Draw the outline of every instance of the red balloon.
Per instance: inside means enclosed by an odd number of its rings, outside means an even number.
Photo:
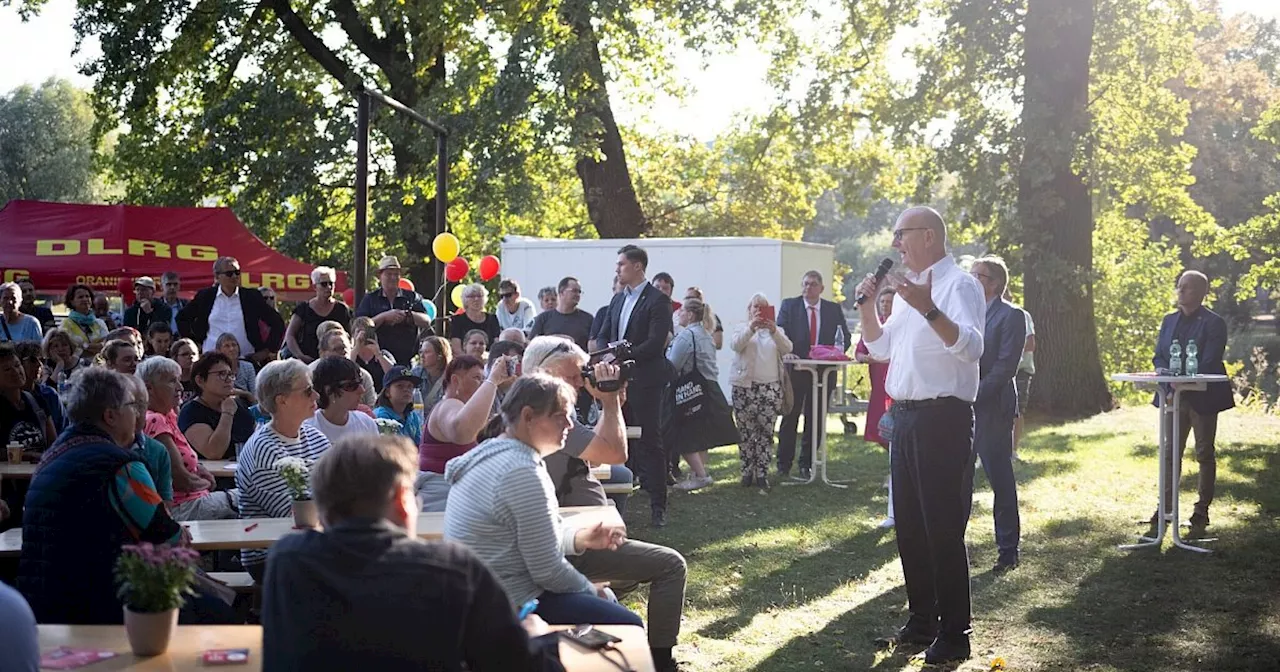
[[[415,287],[411,280],[401,277],[398,284],[399,288],[410,292],[416,291]]]
[[[122,277],[118,282],[117,289],[120,292],[123,304],[126,308],[135,303],[136,298],[133,287],[133,280]]]
[[[501,269],[501,265],[499,260],[496,256],[488,255],[481,259],[478,266],[479,270],[480,279],[487,282],[498,275]]]
[[[342,293],[342,297],[345,304],[350,307],[354,305],[354,298],[355,294],[353,288],[346,288]]]
[[[470,265],[464,257],[459,256],[447,264],[446,269],[446,279],[451,282],[460,282],[470,271]]]

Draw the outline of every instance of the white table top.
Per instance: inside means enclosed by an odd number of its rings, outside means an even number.
[[[268,548],[281,538],[296,531],[293,518],[262,518],[222,520],[194,521],[183,523],[191,536],[191,547],[200,551]],[[578,527],[599,522],[614,526],[625,526],[616,508],[607,506],[563,507],[559,511],[568,525]],[[443,539],[444,512],[419,513],[417,537],[427,540]],[[15,557],[21,554],[22,528],[13,528],[0,535],[0,557]]]
[[[856,360],[851,359],[838,361],[828,360],[806,359],[783,359],[784,364],[795,366],[797,365],[814,366],[846,366],[856,364]]]
[[[0,462],[0,477],[15,479],[30,479],[38,465],[34,463],[20,463],[16,464],[5,462]]]
[[[1126,373],[1112,374],[1110,379],[1120,382],[1128,382],[1140,384],[1176,384],[1229,382],[1228,376],[1220,374],[1201,374],[1193,376],[1179,375],[1164,375],[1153,372],[1140,372],[1136,373]]]
[[[249,648],[249,658],[245,664],[225,666],[226,670],[249,671],[262,670],[262,626],[178,626],[166,654],[148,658],[137,658],[131,653],[123,625],[38,625],[39,646],[42,653],[63,646],[114,651],[120,655],[93,664],[85,669],[95,672],[156,670],[161,671],[208,670],[201,662],[203,652],[210,649]],[[654,669],[644,629],[637,626],[602,625],[597,628],[622,639],[618,647],[626,656],[631,668],[639,672],[650,672]],[[562,640],[559,648],[562,663],[568,672],[603,672],[619,669],[596,654]],[[553,630],[566,629],[562,626],[552,626]],[[621,661],[616,653],[611,658]]]

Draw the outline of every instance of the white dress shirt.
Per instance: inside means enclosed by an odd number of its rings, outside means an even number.
[[[917,401],[952,396],[972,403],[976,398],[979,381],[979,361],[983,352],[986,303],[983,291],[977,280],[958,267],[949,254],[919,275],[907,272],[907,279],[919,284],[932,271],[932,298],[938,309],[959,327],[959,335],[953,346],[947,347],[922,314],[910,306],[899,296],[895,296],[893,314],[882,327],[882,335],[876,341],[864,340],[872,359],[892,362],[886,378],[886,391],[892,399]]]
[[[617,339],[621,340],[626,338],[626,332],[630,319],[632,313],[644,288],[649,282],[645,280],[633,287],[628,287],[624,288],[624,302],[622,306],[619,321]]]
[[[228,297],[219,287],[215,294],[215,299],[208,319],[209,329],[201,352],[216,352],[216,341],[224,332],[234,335],[239,343],[242,356],[247,356],[255,352],[255,348],[250,342],[245,329],[243,312],[240,300],[240,287]]]

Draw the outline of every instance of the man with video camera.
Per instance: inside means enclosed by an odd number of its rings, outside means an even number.
[[[574,421],[561,450],[543,459],[561,506],[599,506],[609,504],[603,488],[591,473],[588,463],[618,465],[626,461],[628,451],[622,404],[630,389],[622,385],[620,368],[611,363],[598,363],[590,367],[590,376],[583,375],[591,357],[566,336],[541,336],[533,339],[524,352],[522,375],[542,372],[561,379],[577,389],[585,389],[603,406],[599,421],[593,429]],[[657,670],[675,670],[670,653],[679,635],[686,580],[686,562],[676,550],[628,538],[615,550],[591,550],[568,558],[570,563],[593,582],[608,582],[615,593],[623,594],[645,583],[651,584],[648,606],[648,637]]]
[[[628,425],[641,427],[641,437],[636,441],[632,464],[640,479],[642,488],[650,495],[651,525],[658,528],[666,526],[668,460],[663,444],[660,423],[660,413],[667,384],[672,380],[671,366],[666,358],[667,339],[673,330],[671,300],[646,280],[648,256],[645,250],[635,245],[627,245],[619,249],[616,270],[622,290],[613,297],[597,339],[610,343],[626,340],[630,343],[635,370],[628,383],[627,400],[622,410]]]

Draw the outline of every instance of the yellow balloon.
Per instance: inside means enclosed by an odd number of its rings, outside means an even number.
[[[459,284],[454,287],[450,295],[452,302],[455,307],[462,307],[462,296],[464,285]]]
[[[460,251],[460,244],[457,238],[453,234],[445,232],[437,235],[433,241],[432,248],[434,254],[438,260],[444,263],[449,263],[459,255]]]

